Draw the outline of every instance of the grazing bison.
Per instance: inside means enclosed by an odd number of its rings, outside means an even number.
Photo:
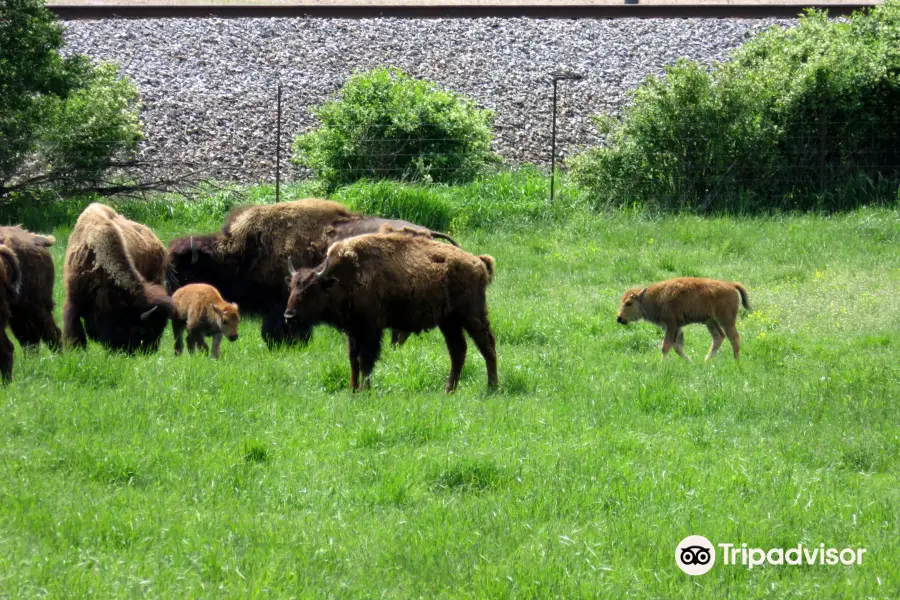
[[[749,309],[747,291],[740,283],[697,278],[677,278],[655,284],[647,288],[632,288],[624,294],[617,320],[622,325],[643,319],[662,327],[665,331],[662,352],[664,357],[672,347],[684,360],[689,360],[683,349],[683,334],[680,327],[688,324],[704,323],[714,339],[705,359],[710,360],[717,352],[726,336],[731,344],[735,359],[739,358],[739,336],[735,325],[740,304]]]
[[[61,333],[53,318],[53,289],[55,276],[54,263],[49,249],[55,242],[55,238],[32,233],[17,226],[2,226],[0,230],[0,244],[4,244],[14,252],[20,265],[23,276],[21,287],[17,296],[10,304],[10,328],[15,336],[26,350],[35,349],[42,341],[54,350],[59,349]]]
[[[351,367],[351,387],[355,390],[360,387],[360,372],[365,386],[380,353],[382,333],[386,327],[410,333],[439,327],[444,335],[451,358],[451,369],[445,390],[451,393],[458,384],[466,354],[465,330],[472,337],[486,361],[489,388],[497,385],[495,339],[490,327],[486,303],[486,289],[493,278],[495,263],[491,256],[474,256],[454,246],[434,242],[429,236],[393,231],[388,227],[382,233],[362,235],[337,242],[329,248],[325,261],[315,269],[306,268],[293,272],[285,319],[299,318],[313,325],[324,321],[347,334]]]
[[[311,327],[299,319],[286,323],[283,316],[288,295],[285,279],[289,262],[299,267],[313,267],[323,260],[330,244],[341,239],[378,231],[384,225],[412,228],[436,239],[444,239],[456,245],[448,236],[404,221],[383,219],[353,213],[340,203],[319,199],[305,199],[277,204],[240,207],[233,209],[220,233],[185,237],[171,241],[169,255],[170,262],[169,283],[172,290],[191,283],[207,283],[217,288],[226,300],[239,303],[243,312],[262,315],[262,337],[270,347],[280,343],[304,343],[309,339]]]
[[[0,378],[4,384],[11,381],[14,361],[14,346],[6,334],[6,328],[10,320],[10,306],[17,296],[21,286],[22,274],[18,259],[12,249],[0,243]]]
[[[203,337],[213,336],[212,357],[218,360],[220,347],[223,336],[234,342],[239,338],[238,329],[240,315],[237,304],[225,302],[217,290],[212,286],[205,284],[190,284],[177,290],[172,297],[175,307],[175,313],[172,317],[172,324],[175,341],[175,353],[180,356],[184,347],[183,336],[186,328],[188,333],[187,338],[189,353],[200,347],[205,353],[210,351]]]
[[[158,350],[159,341],[174,307],[164,287],[167,257],[165,247],[150,229],[123,217],[107,206],[95,202],[79,216],[69,240],[65,260],[64,276],[66,295],[64,310],[64,337],[72,346],[83,347],[89,337],[111,350],[131,352]]]

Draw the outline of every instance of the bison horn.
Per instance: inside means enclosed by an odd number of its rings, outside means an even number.
[[[328,268],[328,262],[329,258],[327,256],[321,268],[315,273],[317,278],[322,278],[325,274]]]
[[[195,245],[193,236],[191,236],[190,240],[191,260],[191,264],[197,264],[199,257],[198,252]]]
[[[292,262],[292,258],[289,257],[288,260],[289,272],[292,278],[296,273],[297,272]]]
[[[145,320],[155,311],[160,307],[157,306],[154,306],[140,315],[140,320]]]

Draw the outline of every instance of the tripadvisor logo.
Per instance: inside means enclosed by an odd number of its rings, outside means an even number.
[[[847,566],[861,565],[866,548],[826,548],[824,544],[808,547],[801,544],[787,549],[781,548],[764,549],[748,547],[746,543],[738,545],[729,543],[713,544],[703,536],[691,535],[682,540],[676,548],[675,555],[676,564],[685,573],[693,576],[705,574],[715,565],[717,556],[716,547],[721,551],[722,563],[727,566],[741,565],[751,570],[756,567],[764,565],[815,565],[834,566],[840,564]]]
[[[713,567],[716,561],[716,552],[714,546],[709,540],[702,536],[696,535],[692,535],[683,539],[676,548],[675,557],[676,563],[681,570],[687,574],[693,576],[706,574]]]

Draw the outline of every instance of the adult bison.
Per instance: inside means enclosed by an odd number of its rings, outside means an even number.
[[[464,330],[472,337],[486,362],[488,387],[496,387],[497,381],[495,339],[490,327],[486,302],[486,289],[494,278],[495,260],[489,255],[475,256],[455,247],[437,243],[425,236],[384,229],[380,233],[363,235],[340,241],[331,246],[323,263],[314,269],[305,268],[292,273],[291,290],[285,313],[287,319],[302,318],[313,324],[323,322],[338,328],[347,335],[351,368],[351,387],[355,390],[366,386],[371,372],[379,356],[383,329],[417,332],[439,327],[444,336],[451,357],[451,370],[444,390],[454,392],[461,374],[467,350]]]
[[[109,349],[131,353],[138,351],[155,351],[174,307],[164,287],[167,262],[166,248],[150,229],[123,217],[107,206],[96,203],[90,205],[80,216],[70,237],[65,259],[65,281],[66,299],[64,309],[64,338],[73,346],[84,347],[88,338],[99,342]]]
[[[19,262],[14,252],[7,246],[0,244],[0,381],[5,384],[12,380],[14,356],[14,346],[6,334],[6,328],[10,319],[10,305],[15,299],[21,287],[22,274]]]
[[[405,221],[384,219],[355,213],[336,202],[320,199],[304,199],[276,204],[239,207],[232,210],[220,233],[190,236],[171,241],[169,247],[169,282],[171,290],[193,283],[206,283],[217,288],[225,299],[239,304],[243,314],[257,314],[263,316],[262,337],[270,347],[280,343],[306,342],[310,337],[311,327],[298,318],[287,323],[283,316],[289,293],[285,280],[288,275],[288,265],[292,264],[299,268],[317,265],[323,260],[330,245],[339,240],[377,231],[384,225],[418,231],[434,239],[444,239],[456,246],[451,237]],[[394,338],[401,341],[406,336],[400,335]]]
[[[55,275],[54,263],[49,249],[55,242],[54,237],[35,234],[16,226],[1,226],[0,231],[0,243],[13,251],[21,267],[22,279],[19,291],[9,304],[10,317],[9,325],[14,335],[26,350],[35,349],[42,341],[56,351],[60,345],[61,333],[53,318],[53,290]]]

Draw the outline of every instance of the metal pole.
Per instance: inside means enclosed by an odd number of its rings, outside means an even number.
[[[276,182],[275,186],[276,202],[280,202],[280,177],[281,155],[281,131],[282,109],[282,85],[280,81],[277,86],[277,112],[276,135]]]
[[[554,77],[552,81],[553,85],[553,96],[552,119],[551,150],[551,171],[550,194],[550,204],[554,202],[555,175],[556,143],[556,138],[557,120],[556,116],[557,110],[557,79]]]
[[[575,81],[583,79],[582,75],[567,70],[550,73],[552,79],[553,87],[552,120],[551,149],[551,170],[550,193],[550,203],[554,202],[555,191],[556,151],[557,111],[557,82],[562,79]]]

